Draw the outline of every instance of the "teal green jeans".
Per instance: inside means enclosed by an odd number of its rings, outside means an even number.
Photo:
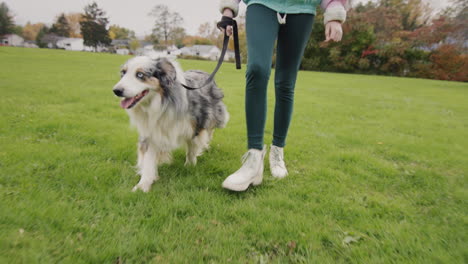
[[[246,26],[248,57],[246,76],[246,88],[245,107],[247,124],[248,148],[263,149],[263,141],[267,109],[267,86],[271,71],[272,58],[275,42],[277,40],[275,78],[275,95],[276,99],[274,117],[273,146],[284,147],[293,111],[294,91],[297,75],[304,50],[311,33],[314,18],[314,14],[288,14],[286,18],[286,24],[279,24],[276,11],[259,4],[248,5],[246,16]]]

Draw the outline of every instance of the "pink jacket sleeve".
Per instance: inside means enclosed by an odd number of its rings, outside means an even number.
[[[346,19],[346,10],[347,0],[322,0],[321,7],[325,10],[324,17],[324,22],[325,24],[333,20],[344,22]],[[236,17],[238,13],[238,8],[240,0],[221,0],[219,5],[219,9],[221,14],[225,8],[230,8],[233,12]]]
[[[347,0],[322,0],[321,5],[322,9],[325,10],[331,5],[340,5],[344,7],[345,9],[347,2]]]
[[[321,5],[322,9],[325,10],[324,15],[324,24],[328,23],[330,21],[336,21],[345,22],[346,18],[346,14],[347,0],[322,0]]]
[[[239,4],[240,0],[221,0],[219,4],[219,9],[222,14],[225,8],[227,8],[231,9],[233,11],[234,17],[236,17],[238,13],[239,8]]]

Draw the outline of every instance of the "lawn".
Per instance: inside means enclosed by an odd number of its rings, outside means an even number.
[[[266,165],[263,184],[242,193],[232,193],[221,188],[222,180],[241,166],[240,159],[246,148],[244,116],[244,70],[236,71],[233,64],[224,64],[217,76],[217,83],[223,89],[231,120],[226,128],[215,133],[211,149],[200,158],[197,167],[184,167],[184,150],[175,151],[173,164],[160,167],[160,178],[149,193],[130,192],[139,179],[135,173],[137,132],[129,126],[128,118],[111,89],[119,78],[119,67],[128,57],[116,55],[0,47],[0,263],[468,263],[467,175],[468,171],[468,84],[462,83],[401,78],[309,72],[300,72],[296,89],[295,110],[285,153],[290,175],[284,180],[273,180]],[[180,61],[183,68],[211,71],[216,63],[200,61]],[[269,88],[269,117],[266,130],[266,143],[271,143],[274,89]]]

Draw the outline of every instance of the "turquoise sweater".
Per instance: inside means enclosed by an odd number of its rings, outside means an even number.
[[[243,0],[246,5],[257,4],[261,4],[270,8],[280,13],[294,14],[303,13],[312,14],[316,15],[316,8],[321,2],[321,0]]]

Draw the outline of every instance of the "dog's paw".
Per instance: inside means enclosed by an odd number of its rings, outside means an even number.
[[[136,192],[136,191],[140,190],[146,193],[150,191],[151,187],[152,184],[148,183],[139,183],[133,187],[132,192]]]
[[[185,164],[183,164],[187,167],[188,166],[195,166],[197,164],[197,160],[196,158],[192,159],[187,158]]]

